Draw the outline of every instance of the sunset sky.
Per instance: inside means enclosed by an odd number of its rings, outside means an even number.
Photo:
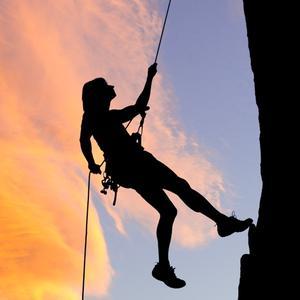
[[[118,96],[113,102],[113,108],[120,108],[133,103],[143,88],[148,66],[153,62],[168,0],[43,0],[1,0],[0,5],[0,118],[0,152],[1,156],[0,187],[0,300],[71,300],[80,299],[88,168],[79,147],[79,135],[82,112],[81,91],[83,83],[96,77],[103,77],[114,86]],[[190,182],[191,186],[207,197],[211,203],[229,216],[233,210],[239,218],[252,217],[256,222],[261,183],[259,170],[258,119],[251,73],[242,0],[173,0],[158,62],[158,74],[154,80],[150,104],[151,108],[145,122],[144,147]],[[217,236],[215,224],[203,216],[190,211],[176,196],[169,194],[179,212],[175,223],[171,248],[171,262],[176,268],[176,274],[187,281],[187,287],[173,291],[151,277],[151,271],[157,260],[155,229],[158,219],[157,213],[131,190],[120,189],[117,206],[112,206],[113,194],[103,195],[99,193],[101,177],[94,175],[92,179],[86,286],[87,300],[188,299],[223,300],[236,299],[239,275],[239,259],[247,250],[247,233],[241,233],[222,239]],[[102,154],[93,142],[93,149],[98,163],[102,162]],[[138,118],[130,127],[130,131],[137,127]]]

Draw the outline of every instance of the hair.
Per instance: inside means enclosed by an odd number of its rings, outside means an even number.
[[[92,80],[85,83],[83,87],[82,92],[83,110],[86,112],[94,110],[97,106],[97,105],[101,104],[101,101],[96,101],[99,96],[99,95],[104,94],[104,89],[107,85],[106,79],[102,78],[96,78]]]

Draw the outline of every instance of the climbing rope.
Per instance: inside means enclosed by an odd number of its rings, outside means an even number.
[[[82,287],[82,300],[84,300],[85,279],[86,261],[87,244],[88,232],[88,226],[89,208],[90,190],[90,184],[91,172],[89,172],[88,179],[88,184],[87,199],[86,216],[85,231],[85,235],[84,252],[83,269]]]
[[[171,0],[169,0],[169,1],[165,17],[162,30],[158,46],[156,54],[154,63],[158,62],[157,61],[158,56],[160,48],[163,35],[165,28],[166,22],[168,17],[169,9],[171,4]]]
[[[87,205],[86,210],[85,236],[84,247],[83,271],[82,284],[82,300],[84,300],[85,284],[86,262],[87,247],[88,235],[88,226],[89,208],[90,190],[90,186],[91,172],[89,172],[88,177]],[[103,194],[107,194],[107,189],[109,188],[115,192],[114,196],[113,205],[116,205],[117,195],[118,190],[119,186],[105,171],[104,173],[102,182],[103,188],[101,191]],[[137,131],[132,134],[132,138],[141,145],[142,141],[143,129],[146,113],[142,111],[141,116],[141,120]],[[156,63],[158,56],[162,40],[169,11],[171,3],[171,0],[169,1],[164,21],[156,54],[154,63]],[[127,123],[126,130],[131,123],[133,118]],[[100,165],[100,169],[105,162],[105,158]],[[101,175],[101,169],[100,172]]]

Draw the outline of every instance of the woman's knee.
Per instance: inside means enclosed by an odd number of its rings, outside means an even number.
[[[176,185],[177,194],[180,196],[184,195],[185,194],[190,192],[191,190],[191,188],[189,184],[185,179],[178,177]]]
[[[170,205],[166,207],[160,211],[160,217],[164,219],[171,220],[169,221],[174,221],[175,217],[176,219],[177,214],[177,210],[175,206],[174,205]]]
[[[172,206],[172,207],[169,211],[170,218],[175,219],[177,215],[177,210],[175,206]]]

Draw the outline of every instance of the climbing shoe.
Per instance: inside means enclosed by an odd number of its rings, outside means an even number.
[[[217,231],[219,235],[219,236],[224,237],[231,235],[233,233],[237,232],[241,232],[247,229],[253,222],[254,221],[250,218],[247,219],[242,221],[243,220],[238,220],[235,215],[230,216],[232,217],[228,217],[222,221],[217,224]]]
[[[181,288],[185,286],[186,285],[185,281],[176,277],[174,270],[176,269],[170,266],[163,266],[158,263],[157,263],[153,269],[152,271],[152,275],[154,278],[163,282],[169,287],[174,288]]]

